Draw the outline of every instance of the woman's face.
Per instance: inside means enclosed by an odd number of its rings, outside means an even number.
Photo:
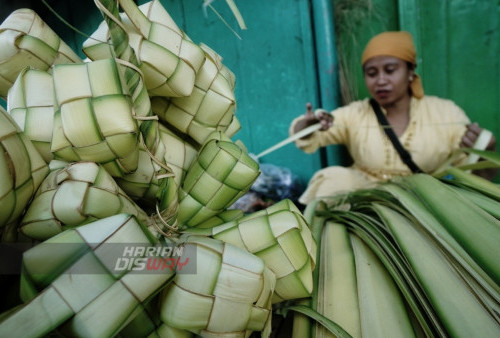
[[[413,77],[413,70],[410,70],[406,62],[398,58],[390,56],[380,56],[369,59],[364,66],[364,75],[365,83],[370,94],[381,106],[385,107],[390,106],[403,99],[410,96],[409,91],[410,77]]]

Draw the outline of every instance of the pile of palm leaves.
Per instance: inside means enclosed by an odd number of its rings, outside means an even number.
[[[497,261],[500,254],[500,186],[460,169],[449,168],[436,176],[419,174],[393,180],[374,189],[362,190],[311,203],[305,211],[306,219],[310,222],[318,247],[318,254],[313,297],[303,302],[299,309],[307,314],[306,308],[315,310],[337,324],[335,331],[338,336],[369,337],[410,337],[414,336],[435,337],[491,337],[500,335],[500,266]],[[300,314],[294,320],[294,337],[331,336],[329,331]],[[499,163],[497,154],[480,153],[493,161]]]

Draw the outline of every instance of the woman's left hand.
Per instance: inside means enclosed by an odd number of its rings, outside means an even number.
[[[467,130],[462,138],[460,145],[462,147],[473,148],[474,145],[479,135],[483,129],[477,123],[467,124]],[[498,168],[488,168],[484,169],[474,170],[473,173],[479,176],[489,180],[493,180],[497,176],[498,172]],[[496,140],[493,135],[485,150],[492,151],[496,151]]]
[[[479,135],[483,129],[476,123],[472,123],[467,125],[467,129],[463,137],[462,138],[460,145],[462,147],[472,148],[474,145]],[[485,150],[494,151],[496,150],[496,140],[494,136],[493,136],[490,141]]]

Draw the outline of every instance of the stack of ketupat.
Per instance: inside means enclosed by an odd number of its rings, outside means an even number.
[[[283,200],[266,209],[248,215],[228,207],[248,191],[260,173],[259,164],[250,157],[242,143],[231,139],[241,127],[235,115],[234,76],[217,53],[203,44],[198,45],[180,30],[158,0],[137,7],[132,0],[95,0],[104,20],[82,47],[89,60],[82,61],[32,10],[15,10],[0,27],[0,94],[7,102],[7,110],[0,109],[0,233],[2,243],[29,245],[18,268],[20,300],[0,315],[0,336],[37,337],[51,335],[90,337],[247,337],[256,332],[270,336],[272,313],[293,310],[314,317],[294,316],[293,337],[331,336],[352,337],[489,337],[500,336],[500,246],[500,187],[456,168],[450,168],[439,179],[422,174],[389,182],[378,187],[311,203],[303,214],[290,200]],[[497,154],[480,153],[491,163],[500,164]]]
[[[92,337],[115,336],[187,337],[192,335],[243,337],[259,331],[266,337],[271,333],[272,306],[276,303],[310,296],[316,249],[309,227],[298,208],[286,199],[260,214],[248,215],[228,208],[248,190],[260,173],[259,164],[249,156],[243,144],[230,140],[241,127],[235,115],[234,74],[222,64],[222,58],[205,44],[196,44],[178,27],[158,0],[138,6],[131,0],[95,2],[105,19],[81,48],[88,59],[82,61],[32,10],[15,10],[0,27],[0,94],[7,102],[7,109],[0,111],[1,154],[0,161],[0,229],[3,242],[30,244],[20,267],[20,300],[0,316],[0,336],[34,337],[55,334]],[[217,225],[239,230],[238,237],[222,229],[213,234],[192,233],[199,227],[205,231]]]

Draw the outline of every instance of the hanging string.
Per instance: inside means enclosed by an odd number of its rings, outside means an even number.
[[[150,217],[151,224],[153,225],[157,232],[167,238],[177,237],[179,235],[179,231],[178,222],[176,218],[177,211],[178,205],[177,203],[172,203],[168,208],[162,211],[159,210],[158,203],[156,206],[156,213]],[[164,231],[157,222],[158,219],[165,228]],[[173,221],[173,225],[169,223]]]

